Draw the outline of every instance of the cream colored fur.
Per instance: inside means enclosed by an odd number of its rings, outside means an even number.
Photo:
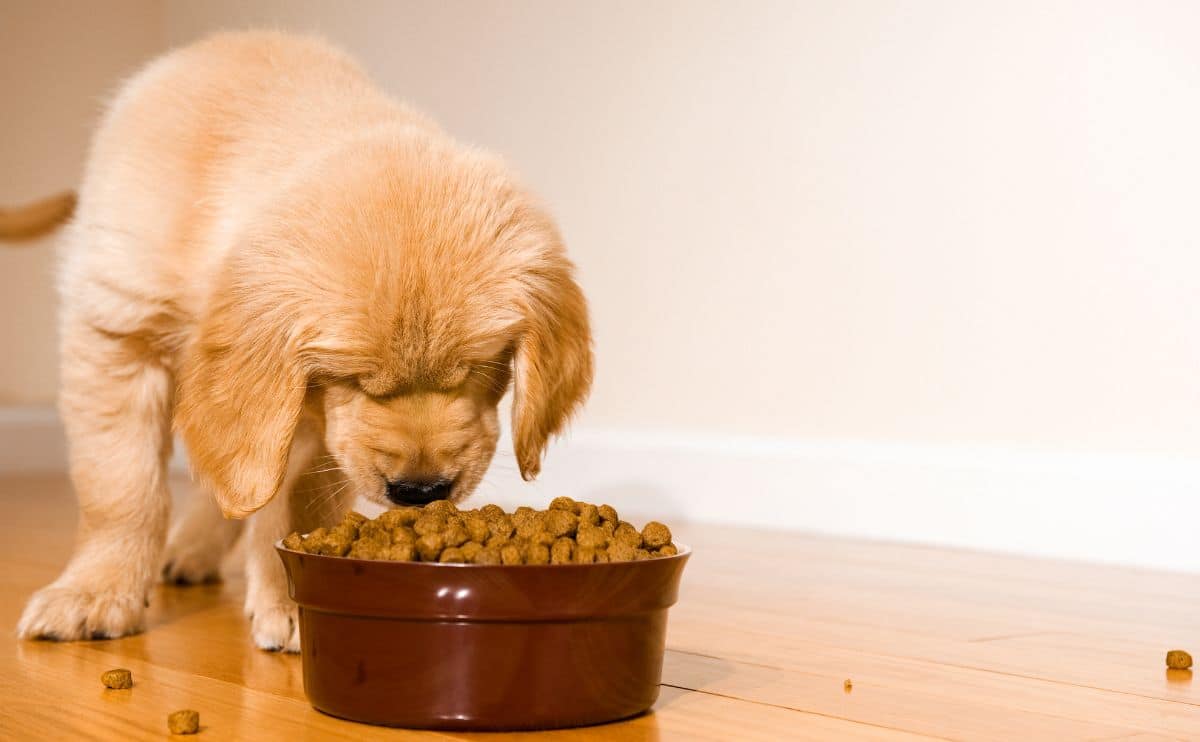
[[[254,641],[263,648],[297,650],[295,615],[272,543],[292,529],[308,529],[337,516],[355,495],[384,503],[388,480],[422,477],[453,480],[452,500],[471,494],[496,450],[498,401],[512,381],[514,446],[523,476],[536,476],[546,443],[587,395],[593,366],[586,307],[552,221],[494,157],[458,145],[427,118],[382,95],[351,60],[319,41],[271,33],[218,35],[158,59],[124,86],[97,131],[75,219],[68,232],[61,274],[62,413],[70,441],[70,466],[81,509],[78,548],[60,578],[31,598],[18,627],[21,636],[69,639],[123,635],[141,629],[148,593],[163,564],[171,581],[196,582],[212,578],[239,530],[236,519],[250,516],[246,531],[247,606]],[[165,471],[174,430],[183,437],[201,492],[166,538],[170,503]]]

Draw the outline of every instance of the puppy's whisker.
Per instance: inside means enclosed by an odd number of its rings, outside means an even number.
[[[324,492],[344,484],[350,480],[343,478],[337,478],[326,482],[320,483],[306,489],[305,492]]]
[[[338,489],[313,499],[309,503],[306,509],[310,511],[315,508],[325,508],[334,502],[336,497],[345,489],[350,485],[350,481],[346,480]]]
[[[317,475],[327,473],[333,471],[339,471],[342,467],[337,464],[333,464],[335,465],[324,468],[316,470],[311,470],[307,473],[310,475]]]
[[[345,478],[335,478],[330,481],[313,485],[297,491],[297,494],[305,494],[324,493],[340,485],[348,484],[349,480]]]

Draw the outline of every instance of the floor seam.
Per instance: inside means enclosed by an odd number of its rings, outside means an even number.
[[[750,699],[716,692],[667,683],[661,683],[662,686],[692,692],[773,708],[838,720],[861,725],[925,737],[931,739],[948,740],[952,742],[953,738],[934,735],[924,732],[919,732],[892,726],[855,719],[817,711]]]

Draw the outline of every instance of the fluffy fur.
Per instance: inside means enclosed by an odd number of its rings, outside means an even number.
[[[274,33],[220,35],[160,58],[124,85],[96,135],[61,271],[62,413],[70,440],[71,474],[82,507],[78,548],[60,578],[32,597],[19,624],[20,635],[67,639],[120,636],[140,629],[149,588],[165,560],[167,579],[188,583],[211,578],[241,523],[247,515],[247,609],[255,642],[264,649],[298,649],[294,611],[272,543],[290,530],[311,528],[337,515],[355,495],[385,504],[387,480],[422,478],[453,480],[450,499],[466,498],[482,477],[496,448],[498,401],[512,382],[514,447],[523,477],[536,476],[545,446],[587,394],[593,367],[586,307],[552,220],[494,157],[457,145],[426,118],[381,94],[351,60],[322,43]],[[169,507],[165,470],[174,422],[205,492],[173,530],[164,555]]]

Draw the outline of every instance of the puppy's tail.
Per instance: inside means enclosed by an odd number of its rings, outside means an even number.
[[[17,207],[9,208],[0,206],[0,240],[13,242],[30,240],[48,233],[69,218],[75,210],[77,199],[75,192],[68,191],[57,195]]]

